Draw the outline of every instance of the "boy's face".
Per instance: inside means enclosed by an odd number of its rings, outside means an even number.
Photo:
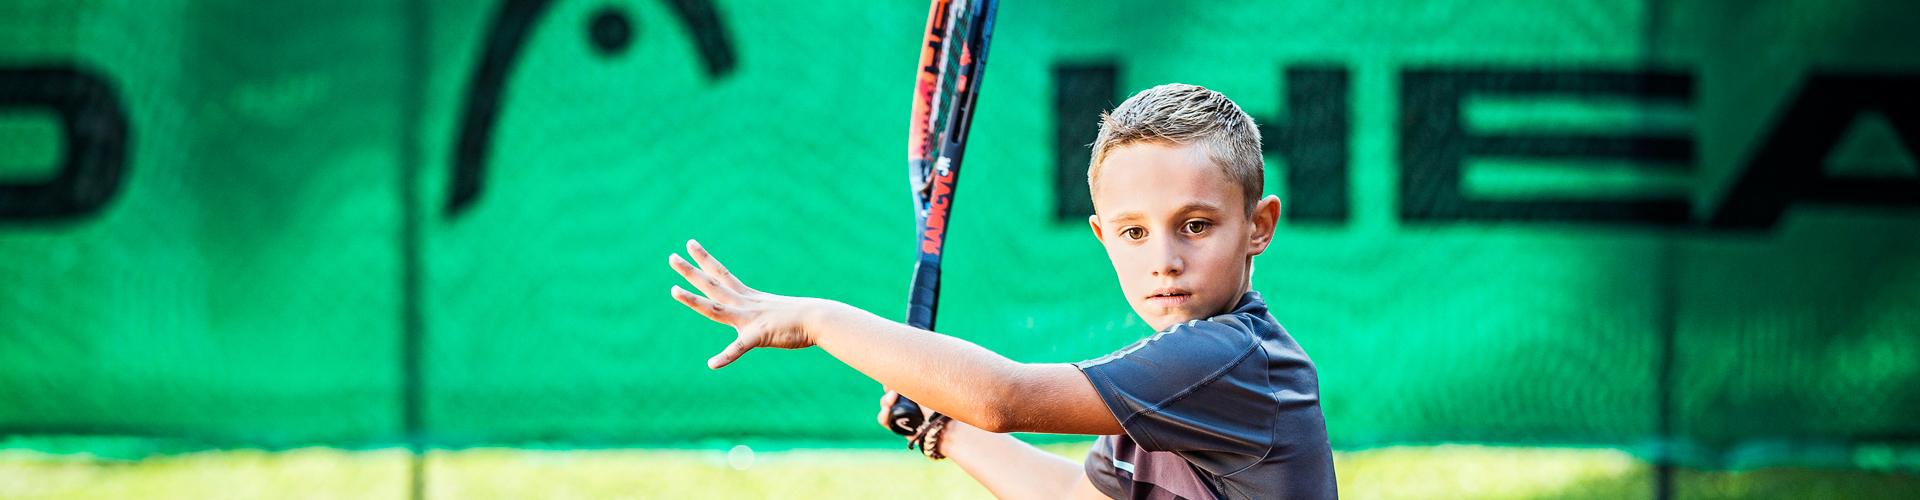
[[[1246,214],[1241,187],[1198,148],[1137,142],[1114,150],[1105,157],[1093,198],[1097,213],[1089,219],[1093,230],[1105,248],[1115,268],[1122,289],[1133,309],[1157,331],[1191,320],[1208,318],[1228,311],[1249,288],[1250,257],[1262,253],[1270,243],[1279,211],[1279,199],[1270,196],[1259,201],[1251,218]]]

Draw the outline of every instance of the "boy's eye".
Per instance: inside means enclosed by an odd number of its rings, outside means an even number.
[[[1204,221],[1191,221],[1186,224],[1184,229],[1190,233],[1199,233],[1203,232],[1210,227],[1210,224]]]
[[[1120,235],[1128,239],[1137,240],[1145,238],[1145,233],[1144,229],[1136,227],[1131,227],[1121,230]]]

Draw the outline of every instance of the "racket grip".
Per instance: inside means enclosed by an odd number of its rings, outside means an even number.
[[[916,264],[909,297],[909,306],[906,313],[906,324],[915,328],[933,331],[940,287],[941,270],[938,256],[923,256]]]
[[[895,402],[889,409],[889,429],[900,436],[913,436],[924,422],[925,417],[921,408],[918,404],[904,396],[897,396]]]

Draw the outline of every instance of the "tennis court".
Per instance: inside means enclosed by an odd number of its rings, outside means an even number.
[[[480,448],[430,453],[427,464],[432,484],[425,498],[738,499],[875,499],[907,497],[938,499],[992,498],[984,489],[956,468],[893,449],[812,448],[757,451],[749,463],[728,456],[731,449],[549,450]],[[0,459],[0,496],[11,499],[93,498],[405,498],[409,491],[409,453],[402,449],[358,451],[314,448],[271,452],[248,450],[202,452],[125,462],[14,453]],[[1421,447],[1392,447],[1336,454],[1343,498],[1367,499],[1653,499],[1650,464],[1612,450],[1445,445]],[[1906,498],[1920,483],[1913,475],[1886,472],[1769,468],[1739,472],[1681,469],[1675,483],[1677,498],[1728,499]],[[1073,458],[1083,455],[1086,444],[1059,444],[1047,449]]]

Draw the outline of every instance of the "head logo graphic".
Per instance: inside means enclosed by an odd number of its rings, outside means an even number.
[[[129,132],[128,116],[115,88],[99,75],[75,66],[53,66],[36,68],[0,69],[0,110],[49,108],[59,115],[62,134],[66,137],[62,163],[50,179],[0,182],[0,220],[58,219],[76,217],[97,212],[119,191],[126,162]]]
[[[1796,77],[1802,80],[1753,149],[1734,170],[1730,189],[1708,210],[1696,210],[1695,192],[1616,198],[1542,195],[1512,199],[1481,199],[1464,187],[1470,160],[1487,158],[1629,162],[1646,170],[1692,174],[1698,170],[1695,130],[1598,133],[1539,131],[1481,133],[1468,126],[1467,104],[1477,97],[1575,96],[1659,105],[1691,111],[1696,105],[1695,73],[1675,70],[1494,67],[1417,66],[1400,70],[1397,132],[1399,136],[1397,216],[1405,224],[1439,224],[1479,221],[1519,221],[1542,223],[1618,224],[1731,231],[1765,231],[1775,226],[1790,206],[1800,203],[1903,209],[1920,208],[1920,172],[1895,164],[1902,177],[1829,174],[1824,165],[1858,125],[1878,118],[1895,148],[1920,153],[1920,101],[1910,89],[1920,88],[1920,75],[1905,73],[1853,73],[1814,69]],[[1289,202],[1288,221],[1345,226],[1354,202],[1349,193],[1353,136],[1352,71],[1340,63],[1286,65],[1280,73],[1288,116],[1260,118],[1264,150],[1287,165],[1281,193]],[[1121,98],[1118,63],[1055,65],[1055,220],[1069,225],[1093,212],[1086,184],[1087,144],[1097,132],[1098,114]]]
[[[532,28],[549,10],[552,0],[506,0],[487,32],[485,50],[469,84],[461,119],[456,155],[445,213],[448,218],[457,217],[476,202],[483,189],[485,171],[494,130],[511,70],[530,37]],[[733,72],[737,60],[725,28],[711,0],[664,0],[692,37],[710,79],[719,79]],[[587,26],[587,33],[595,49],[605,56],[621,54],[634,39],[634,24],[624,10],[606,6],[593,14]]]
[[[58,115],[65,140],[61,163],[47,179],[0,180],[0,220],[34,220],[67,219],[99,212],[122,187],[131,133],[127,112],[116,89],[102,75],[71,64],[42,67],[0,69],[0,110],[50,109]],[[485,49],[467,89],[459,125],[458,142],[446,215],[456,217],[477,200],[484,186],[484,173],[502,98],[513,67],[534,26],[549,10],[552,0],[506,0],[486,33]],[[690,35],[709,79],[719,79],[733,73],[737,62],[732,42],[711,0],[663,0]],[[586,27],[587,37],[597,52],[610,57],[623,53],[634,40],[634,24],[625,10],[610,6],[597,10]]]

